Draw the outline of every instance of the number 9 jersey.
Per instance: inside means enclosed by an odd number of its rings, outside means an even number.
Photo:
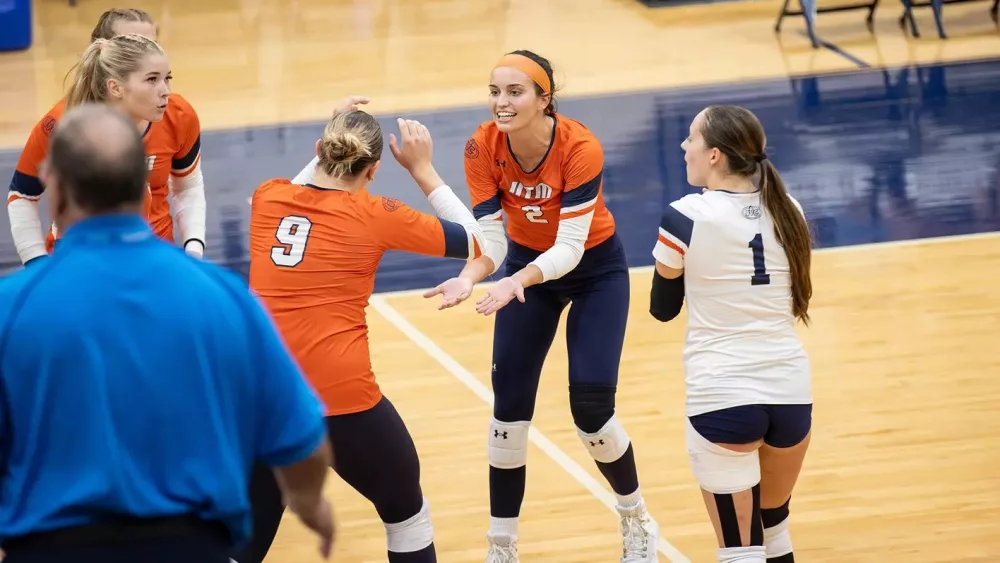
[[[501,209],[507,216],[507,234],[512,242],[537,251],[546,251],[554,245],[560,221],[576,221],[586,219],[593,212],[584,249],[589,249],[611,237],[615,231],[614,218],[603,203],[603,150],[598,140],[588,128],[579,122],[561,115],[552,114],[555,121],[549,151],[532,171],[525,171],[513,155],[509,147],[507,135],[499,130],[492,120],[482,123],[467,143],[465,149],[465,169],[474,215],[481,224],[490,220],[501,221]]]
[[[777,240],[772,219],[762,204],[760,192],[738,193],[721,190],[707,190],[673,201],[664,211],[653,253],[655,260],[671,268],[684,270],[685,294],[688,326],[684,354],[685,374],[687,389],[687,416],[748,404],[796,404],[812,402],[808,357],[797,335],[792,307],[789,263],[784,250]],[[792,198],[800,213],[802,207]]]

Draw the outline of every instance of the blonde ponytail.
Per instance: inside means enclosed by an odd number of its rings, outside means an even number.
[[[318,166],[328,175],[337,179],[347,176],[355,176],[368,166],[380,160],[383,142],[381,128],[376,119],[363,111],[351,111],[338,114],[326,125],[321,143]]]
[[[73,77],[66,99],[66,109],[86,103],[109,101],[108,83],[110,79],[124,83],[130,75],[139,69],[144,58],[153,54],[164,54],[162,48],[153,40],[140,35],[131,34],[117,36],[110,39],[98,39],[92,42],[83,53],[79,62],[70,71]]]

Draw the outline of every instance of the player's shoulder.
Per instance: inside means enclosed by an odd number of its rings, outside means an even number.
[[[684,196],[671,202],[668,207],[684,215],[694,221],[701,220],[709,220],[719,214],[723,209],[725,203],[724,198],[710,190],[705,190],[699,193],[692,193]]]
[[[167,107],[165,114],[174,117],[182,116],[191,117],[196,117],[197,113],[191,103],[184,97],[180,94],[172,91],[169,95]]]
[[[486,158],[491,158],[496,149],[498,143],[502,142],[503,134],[497,127],[494,121],[489,120],[480,123],[466,142],[464,153],[464,157],[468,160],[475,160],[485,154]]]
[[[50,137],[65,111],[65,98],[62,98],[39,119],[35,126],[35,131],[41,134],[46,138]]]
[[[350,196],[356,206],[371,216],[379,216],[410,208],[403,202],[395,197],[373,194],[365,190],[360,190]]]
[[[167,107],[164,114],[163,121],[171,125],[173,129],[190,130],[194,127],[200,128],[199,118],[193,107],[188,100],[179,94],[172,92],[169,96]]]
[[[805,216],[805,213],[803,208],[801,204],[795,197],[790,194],[786,194],[789,199],[793,204],[799,211],[801,213]]]
[[[252,198],[254,202],[265,199],[270,199],[278,197],[286,192],[295,185],[288,178],[273,178],[264,181],[255,188]]]
[[[556,123],[555,148],[564,154],[587,158],[603,158],[603,148],[597,136],[583,123],[575,119],[559,114],[555,114]]]

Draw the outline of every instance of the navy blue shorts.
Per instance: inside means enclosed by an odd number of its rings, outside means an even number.
[[[697,432],[708,441],[717,444],[747,444],[763,439],[764,443],[775,448],[787,448],[798,444],[806,437],[811,428],[812,404],[785,404],[783,405],[743,405],[697,415],[689,418],[692,425]]]
[[[505,422],[531,420],[542,367],[555,335],[562,312],[569,304],[566,332],[569,366],[569,384],[616,388],[624,340],[630,296],[629,275],[624,249],[616,234],[607,240],[586,251],[577,267],[564,277],[526,288],[524,304],[515,299],[495,314],[492,384],[495,397],[494,417]],[[506,275],[513,275],[542,253],[511,242],[506,261]]]

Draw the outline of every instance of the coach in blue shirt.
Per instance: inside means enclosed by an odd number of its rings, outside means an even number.
[[[251,531],[246,479],[254,462],[274,467],[291,510],[320,536],[320,553],[328,557],[333,534],[332,510],[321,494],[332,454],[325,436],[322,406],[290,357],[262,307],[237,276],[186,255],[183,250],[156,238],[140,214],[146,192],[146,164],[142,140],[135,124],[105,105],[75,107],[64,115],[52,137],[49,158],[42,175],[52,215],[62,237],[53,254],[0,281],[0,545],[6,553],[5,563],[55,561],[106,561],[224,563]]]

